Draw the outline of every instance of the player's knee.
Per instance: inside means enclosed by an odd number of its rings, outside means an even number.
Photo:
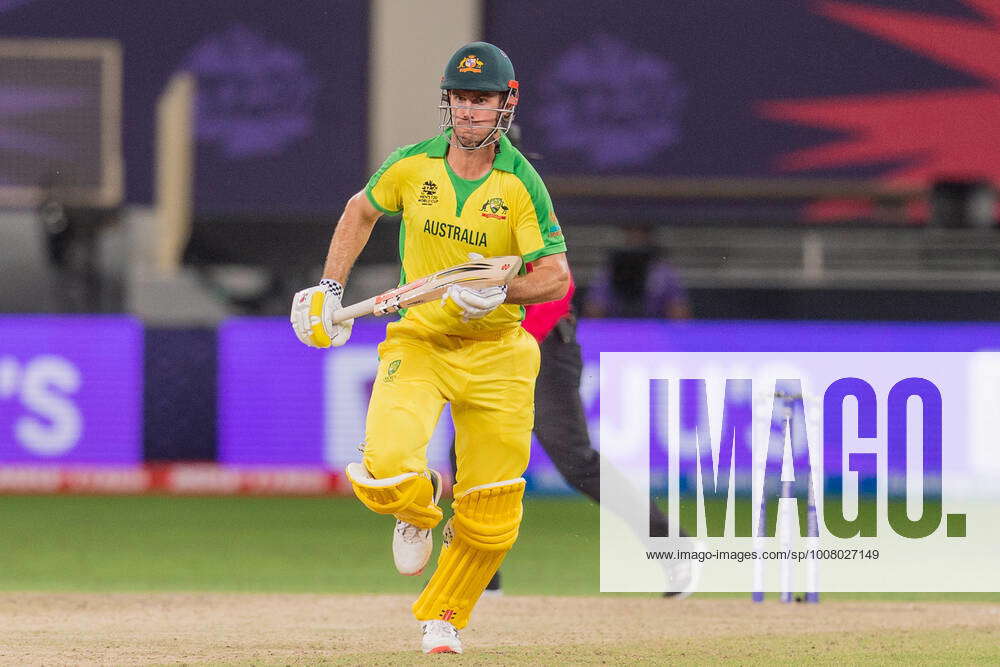
[[[365,467],[375,479],[382,479],[392,477],[409,472],[422,473],[426,466],[426,462],[413,455],[412,448],[407,448],[389,443],[378,443],[376,444],[366,444],[362,459]]]
[[[373,453],[366,450],[362,460],[364,466],[371,474],[375,479],[382,479],[395,476],[403,472],[392,458],[377,453]]]
[[[531,438],[531,423],[525,427],[505,433],[494,434],[489,440],[495,450],[503,453],[504,464],[505,470],[515,471],[512,474],[504,474],[503,476],[513,479],[521,476],[527,467],[530,458]],[[495,475],[499,476],[503,471],[497,470]]]
[[[362,464],[350,463],[345,472],[358,499],[370,509],[381,514],[391,514],[402,520],[424,529],[434,528],[442,517],[442,511],[437,505],[440,490],[435,487],[430,474],[420,474],[409,472],[390,477],[376,478]]]

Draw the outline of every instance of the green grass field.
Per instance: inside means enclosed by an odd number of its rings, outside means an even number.
[[[441,658],[417,653],[418,635],[408,608],[427,578],[395,575],[389,548],[392,519],[375,517],[352,498],[223,498],[17,496],[0,498],[0,664],[173,664],[419,664]],[[466,633],[467,656],[449,656],[455,664],[662,664],[668,661],[753,664],[782,662],[940,664],[991,662],[1000,643],[1000,595],[825,595],[826,605],[753,605],[746,594],[703,594],[678,604],[653,595],[599,595],[598,510],[585,500],[528,497],[520,541],[503,566],[505,596],[481,602]]]
[[[44,496],[0,496],[0,531],[4,545],[0,552],[0,591],[232,591],[342,593],[418,593],[424,580],[385,575],[393,570],[389,548],[392,520],[371,515],[354,498],[230,498]],[[596,505],[578,498],[528,497],[520,540],[503,567],[505,591],[512,594],[553,595],[598,595],[598,511]],[[901,594],[837,596],[887,600],[959,600],[1000,601],[1000,594],[958,595]]]
[[[0,590],[71,591],[231,591],[347,593],[418,593],[422,580],[386,575],[393,571],[390,548],[392,519],[374,516],[352,498],[195,498],[149,497],[15,496],[0,498],[0,530],[5,546],[0,552]],[[504,565],[511,593],[591,595],[598,592],[597,507],[580,500],[530,500],[519,546]]]

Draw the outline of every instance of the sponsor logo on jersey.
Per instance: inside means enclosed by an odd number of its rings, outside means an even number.
[[[457,241],[479,247],[487,247],[487,233],[467,229],[448,223],[427,219],[423,228],[423,232],[439,237]]]
[[[471,54],[466,56],[458,63],[458,72],[466,72],[481,73],[484,65],[484,62],[474,55]]]
[[[417,199],[419,203],[426,206],[437,204],[439,200],[437,184],[429,180],[424,182],[421,188],[421,192]]]
[[[500,197],[494,197],[487,200],[483,205],[480,210],[483,217],[501,220],[505,220],[509,208]]]
[[[550,211],[550,226],[547,231],[547,237],[554,240],[563,238],[563,234],[554,211]]]

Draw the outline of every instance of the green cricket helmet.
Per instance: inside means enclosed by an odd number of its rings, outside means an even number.
[[[449,59],[441,80],[442,97],[439,108],[442,112],[441,130],[454,127],[454,109],[467,108],[452,105],[448,92],[454,90],[463,90],[506,93],[504,100],[498,108],[486,109],[497,112],[497,121],[491,133],[476,146],[466,146],[454,139],[451,144],[467,150],[474,150],[496,143],[502,135],[510,129],[518,99],[518,85],[512,64],[506,53],[494,45],[486,42],[473,42],[458,49]]]

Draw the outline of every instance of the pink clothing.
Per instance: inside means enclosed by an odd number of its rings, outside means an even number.
[[[544,340],[560,320],[569,313],[571,301],[575,290],[575,284],[571,274],[569,287],[566,294],[561,300],[525,306],[526,311],[522,326],[540,343]]]

